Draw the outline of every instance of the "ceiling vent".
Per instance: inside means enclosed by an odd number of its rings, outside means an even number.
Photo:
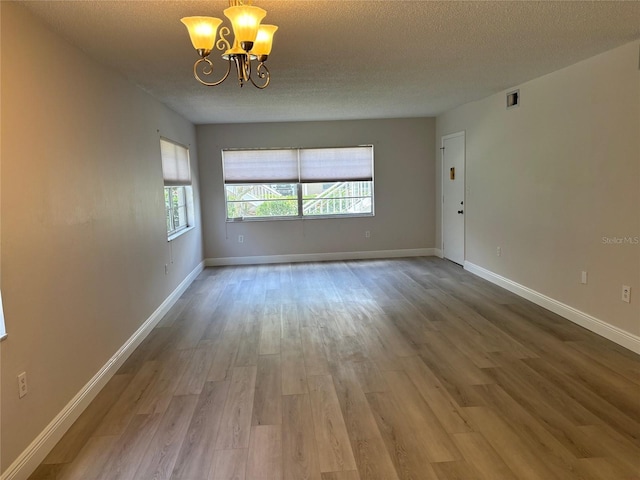
[[[507,93],[506,99],[507,101],[506,103],[507,109],[519,106],[520,102],[520,97],[519,90],[517,90]]]

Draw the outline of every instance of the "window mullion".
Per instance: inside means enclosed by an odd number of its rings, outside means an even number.
[[[168,234],[170,234],[174,231],[173,224],[173,215],[172,211],[171,192],[171,188],[166,186],[165,187],[165,196],[166,194],[165,203],[165,209],[168,216],[168,224],[167,228],[168,230]]]
[[[170,205],[171,225],[171,232],[175,232],[176,231],[175,218],[175,209],[173,197],[174,193],[173,191],[173,187],[171,187],[170,190]]]
[[[185,186],[184,199],[184,207],[185,223],[185,227],[189,227],[189,209],[188,202],[186,197],[187,197],[186,187]]]

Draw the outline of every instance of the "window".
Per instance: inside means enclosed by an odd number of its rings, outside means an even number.
[[[161,138],[161,152],[164,183],[164,191],[167,233],[169,240],[187,231],[193,225],[193,196],[191,183],[191,174],[188,148],[168,140]]]
[[[254,150],[226,150],[222,151],[227,215],[227,221],[251,219],[280,218],[367,216],[374,214],[373,189],[373,146],[359,146],[358,147]]]
[[[4,340],[7,336],[5,326],[3,309],[2,302],[2,297],[0,292],[0,341]]]
[[[169,235],[173,234],[188,227],[187,212],[186,191],[187,187],[181,186],[176,186],[166,187],[164,189],[166,213],[167,227],[167,231]]]

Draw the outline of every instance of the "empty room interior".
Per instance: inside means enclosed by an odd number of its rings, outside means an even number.
[[[0,212],[0,480],[623,480],[640,479],[640,2],[266,0],[12,1],[0,1]]]

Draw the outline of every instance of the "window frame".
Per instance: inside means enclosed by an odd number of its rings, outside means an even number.
[[[374,147],[371,143],[366,145],[331,147],[297,147],[275,148],[226,148],[221,150],[222,166],[222,185],[224,197],[225,213],[225,222],[229,223],[244,222],[255,222],[288,220],[327,219],[337,219],[371,217],[375,216],[375,160]],[[364,148],[371,148],[371,180],[335,180],[331,182],[306,182],[301,180],[300,152],[304,150]],[[297,160],[298,176],[297,181],[280,181],[264,180],[261,184],[257,181],[244,183],[226,182],[224,152],[237,151],[282,151],[284,150],[293,150],[297,152]],[[273,216],[263,216],[229,217],[229,204],[227,187],[238,185],[291,185],[295,187],[297,203],[297,215]],[[304,214],[304,199],[303,189],[306,184],[312,185],[319,183],[370,182],[370,196],[357,198],[369,198],[371,202],[371,212],[314,215]]]
[[[168,238],[176,238],[179,234],[194,226],[189,224],[189,216],[191,208],[189,208],[189,203],[188,199],[189,195],[188,189],[192,187],[186,186],[164,186],[165,198],[165,212],[171,220],[172,229],[167,228],[167,234]],[[174,208],[173,203],[170,199],[168,208],[167,205],[166,196],[169,189],[169,196],[171,196],[171,190],[175,188],[182,189],[182,196],[185,202],[181,204],[180,203]],[[176,228],[173,220],[175,217],[174,213],[177,208],[184,208],[185,212],[184,215],[185,221],[184,225],[181,225]]]

